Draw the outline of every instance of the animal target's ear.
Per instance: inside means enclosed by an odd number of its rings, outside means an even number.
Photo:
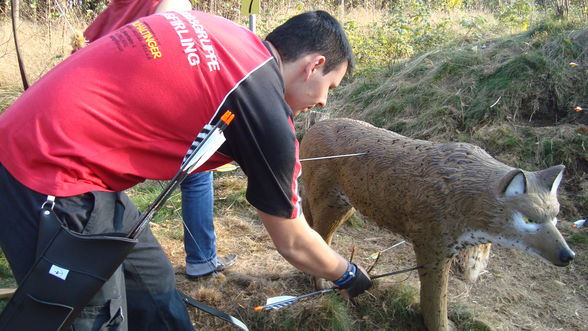
[[[537,172],[537,175],[541,184],[553,194],[555,194],[561,182],[563,175],[563,171],[566,167],[562,165],[558,165]]]
[[[516,169],[511,171],[506,175],[503,178],[501,182],[501,192],[506,196],[510,197],[525,194],[527,191],[527,186],[526,179],[525,175],[522,170]]]

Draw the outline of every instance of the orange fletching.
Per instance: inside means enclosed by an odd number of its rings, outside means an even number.
[[[225,124],[229,125],[232,120],[234,119],[235,115],[229,110],[228,110],[222,115],[221,119]]]

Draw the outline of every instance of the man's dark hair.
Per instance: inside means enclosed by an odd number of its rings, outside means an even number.
[[[316,52],[322,54],[326,59],[325,65],[323,73],[326,74],[345,61],[348,63],[347,73],[352,72],[354,67],[354,60],[352,50],[348,40],[342,27],[338,21],[325,11],[316,10],[294,16],[278,27],[267,35],[266,39],[276,48],[284,62],[292,62],[307,54]]]

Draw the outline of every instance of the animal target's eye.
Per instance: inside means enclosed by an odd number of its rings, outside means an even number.
[[[523,221],[528,224],[532,224],[537,223],[536,221],[525,216],[522,216]]]

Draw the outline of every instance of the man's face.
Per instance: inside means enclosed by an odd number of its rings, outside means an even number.
[[[309,110],[315,106],[325,106],[327,102],[327,97],[329,90],[338,86],[346,73],[347,67],[347,62],[342,63],[325,75],[323,74],[324,70],[324,60],[309,65],[303,75],[291,85],[286,88],[285,95],[286,102],[290,105],[295,116],[301,113]]]

